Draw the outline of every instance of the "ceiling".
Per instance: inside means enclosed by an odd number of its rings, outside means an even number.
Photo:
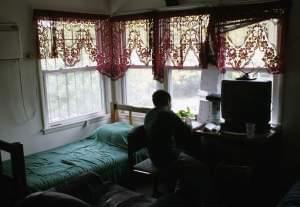
[[[235,4],[254,3],[258,3],[274,1],[275,0],[177,0],[179,5],[177,6],[173,6],[167,7],[165,1],[166,0],[112,0],[108,0],[110,8],[110,13],[113,15],[125,14],[136,13],[140,13],[144,11],[165,10],[171,10],[186,9],[193,8],[201,6],[213,6],[225,4]]]

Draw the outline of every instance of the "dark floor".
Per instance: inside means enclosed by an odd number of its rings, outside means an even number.
[[[134,183],[130,183],[130,188],[136,191],[152,197],[157,197],[157,198],[164,195],[168,194],[169,192],[166,186],[167,185],[161,184],[158,187],[159,194],[157,195],[153,195],[153,183],[151,177],[143,176],[135,176],[134,181]]]
[[[272,183],[270,181],[262,179],[263,180],[252,180],[239,174],[235,174],[236,172],[231,174],[227,174],[223,171],[221,175],[215,175],[214,180],[214,190],[212,198],[212,206],[217,207],[275,207],[278,201],[278,196],[275,189],[276,182]],[[152,190],[152,180],[146,177],[140,177],[136,176],[132,184],[133,190],[153,197]],[[169,194],[168,188],[163,184],[159,186],[159,190],[160,194],[155,196],[158,197],[163,196]]]

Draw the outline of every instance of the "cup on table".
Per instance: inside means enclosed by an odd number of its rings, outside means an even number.
[[[255,123],[246,123],[246,134],[247,138],[254,138],[255,134]]]
[[[190,118],[185,118],[185,123],[188,125],[192,126],[192,119]]]

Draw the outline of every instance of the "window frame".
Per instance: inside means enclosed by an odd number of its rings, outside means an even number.
[[[81,67],[68,69],[46,70],[42,70],[41,62],[39,59],[38,64],[39,76],[41,100],[42,112],[42,118],[43,126],[42,133],[46,134],[66,129],[78,126],[86,126],[89,122],[100,121],[108,119],[108,108],[109,94],[110,94],[109,90],[111,90],[109,86],[110,84],[108,79],[104,78],[104,76],[99,73],[100,87],[101,104],[103,107],[103,112],[96,112],[75,117],[57,121],[53,122],[49,122],[48,100],[47,93],[47,89],[46,78],[47,74],[52,73],[60,73],[60,74],[77,71],[96,71],[96,66],[86,67]]]

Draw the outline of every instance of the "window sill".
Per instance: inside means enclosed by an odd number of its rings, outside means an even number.
[[[105,114],[100,116],[94,117],[93,117],[83,120],[76,121],[68,123],[60,124],[53,125],[49,127],[47,127],[41,130],[44,135],[47,134],[54,133],[60,131],[66,130],[71,128],[80,127],[84,128],[85,127],[92,123],[99,122],[108,122],[110,119],[110,114]]]

